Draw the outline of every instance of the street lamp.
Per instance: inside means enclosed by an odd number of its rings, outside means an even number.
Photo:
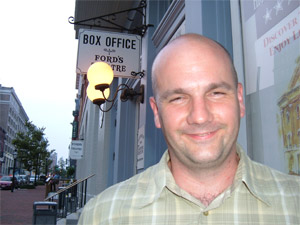
[[[133,98],[135,96],[140,96],[139,99],[140,103],[144,103],[144,85],[140,85],[140,92],[136,92],[133,88],[131,88],[126,84],[120,84],[114,94],[112,99],[108,99],[110,92],[110,84],[112,83],[114,76],[113,70],[110,65],[104,62],[94,62],[89,68],[87,72],[87,78],[89,82],[87,89],[87,96],[94,104],[98,105],[100,110],[104,112],[108,112],[113,106],[119,91],[122,91],[120,98],[123,102]],[[110,102],[111,104],[109,108],[105,110],[100,107],[104,102]],[[135,77],[140,74],[141,79],[144,75],[144,72],[139,72],[137,73],[132,70],[131,75]]]
[[[15,176],[16,162],[17,154],[17,150],[15,150],[13,154],[14,163],[13,164],[13,177],[12,181],[11,192],[15,191],[14,190],[15,184]]]

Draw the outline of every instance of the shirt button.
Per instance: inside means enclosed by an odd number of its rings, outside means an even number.
[[[205,211],[207,212],[203,212],[204,217],[205,216],[208,216],[209,215],[209,211]]]

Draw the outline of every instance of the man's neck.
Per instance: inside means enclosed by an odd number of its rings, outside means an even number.
[[[239,160],[238,156],[236,153],[226,161],[221,167],[213,169],[206,169],[191,170],[183,166],[172,163],[170,159],[169,166],[174,178],[178,186],[193,196],[198,199],[206,206],[207,206],[219,195],[227,188],[232,185],[237,168]]]

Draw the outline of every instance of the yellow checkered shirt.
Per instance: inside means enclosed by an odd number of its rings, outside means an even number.
[[[287,224],[296,225],[300,225],[300,177],[284,174],[250,160],[240,147],[238,147],[238,153],[240,157],[240,162],[235,177],[233,185],[227,189],[214,200],[210,205],[206,207],[198,200],[177,186],[167,164],[169,157],[167,150],[158,164],[151,167],[139,174],[125,181],[111,187],[89,201],[82,212],[78,225],[103,224],[134,224],[138,225],[159,224],[179,225],[195,224],[232,225],[236,224],[263,225],[282,225]]]

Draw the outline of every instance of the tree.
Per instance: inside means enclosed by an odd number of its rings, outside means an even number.
[[[26,121],[25,126],[27,128],[25,132],[18,132],[15,139],[14,138],[12,142],[16,149],[18,153],[18,157],[21,162],[28,171],[35,170],[35,185],[36,183],[36,175],[39,175],[41,167],[46,160],[49,160],[50,154],[54,151],[53,149],[50,153],[47,149],[48,145],[49,147],[48,141],[44,136],[44,132],[45,128],[37,128],[31,121]]]
[[[63,158],[64,157],[60,157],[58,161],[59,168],[58,166],[57,170],[58,168],[58,173],[61,177],[65,177],[66,176],[65,161]]]
[[[75,168],[71,166],[69,167],[67,167],[67,177],[69,178],[73,178],[75,173]]]
[[[45,158],[45,162],[44,160],[43,165],[42,171],[43,170],[46,176],[47,176],[49,172],[52,172],[50,167],[53,161],[53,160],[50,159],[51,154],[56,150],[52,150],[49,152],[49,156]]]

